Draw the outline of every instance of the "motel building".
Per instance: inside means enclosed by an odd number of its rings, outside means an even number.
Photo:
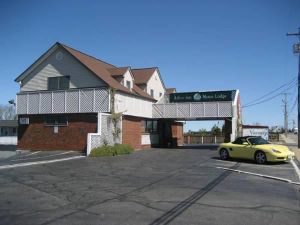
[[[129,66],[118,67],[57,42],[14,80],[20,84],[20,90],[16,98],[16,108],[18,116],[18,149],[25,150],[74,150],[83,151],[88,154],[93,148],[106,144],[121,143],[131,145],[135,150],[151,147],[166,147],[183,145],[183,123],[178,121],[195,120],[225,120],[225,141],[232,141],[239,134],[240,114],[240,97],[239,90],[177,93],[175,88],[166,88],[158,67],[133,69]]]

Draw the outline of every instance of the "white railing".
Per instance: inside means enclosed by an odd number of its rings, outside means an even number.
[[[206,102],[184,103],[175,103],[157,104],[153,104],[152,112],[153,114],[153,118],[168,118],[181,119],[214,118],[221,118],[232,117],[233,114],[232,109],[232,101],[226,102]]]
[[[113,125],[111,120],[111,116],[110,114],[102,113],[98,113],[98,129],[97,133],[88,133],[87,140],[87,149],[86,153],[88,157],[92,149],[99,147],[105,144],[112,145],[116,143],[122,143],[122,123],[120,120],[117,126],[120,128],[121,133],[120,133],[118,138],[114,137],[113,134]]]
[[[84,89],[76,89],[52,91],[28,92],[22,92],[17,95],[17,114],[43,114],[66,113],[72,113],[105,112],[109,112],[109,90],[106,88],[86,88]]]

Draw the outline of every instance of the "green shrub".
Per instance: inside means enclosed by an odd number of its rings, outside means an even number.
[[[92,149],[91,153],[90,154],[91,157],[106,156],[112,156],[113,154],[112,146],[107,145],[103,145],[103,146],[96,148]]]
[[[92,149],[91,153],[90,154],[91,157],[106,156],[113,156],[126,154],[130,154],[133,150],[133,149],[131,146],[123,144],[115,144],[114,146],[106,145],[104,145],[100,147]]]
[[[115,144],[113,148],[115,151],[115,155],[117,155],[130,154],[133,150],[133,149],[130,145],[120,144]]]

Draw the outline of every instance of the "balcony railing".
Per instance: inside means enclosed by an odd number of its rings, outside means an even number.
[[[184,103],[175,103],[157,104],[153,104],[152,112],[153,114],[153,118],[162,118],[183,119],[210,119],[214,118],[216,119],[220,118],[233,117],[232,106],[232,102],[230,101],[228,102],[206,102]]]
[[[17,114],[45,114],[68,113],[78,113],[101,112],[109,112],[109,90],[106,88],[86,88],[84,89],[77,89],[65,90],[51,91],[29,92],[22,92],[17,95]]]

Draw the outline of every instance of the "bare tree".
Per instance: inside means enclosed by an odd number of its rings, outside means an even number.
[[[16,117],[15,106],[10,104],[11,105],[0,105],[0,120],[12,120],[16,119]]]
[[[211,129],[211,134],[215,136],[221,135],[221,133],[222,133],[220,128],[215,124],[215,126],[214,124],[212,128]]]

